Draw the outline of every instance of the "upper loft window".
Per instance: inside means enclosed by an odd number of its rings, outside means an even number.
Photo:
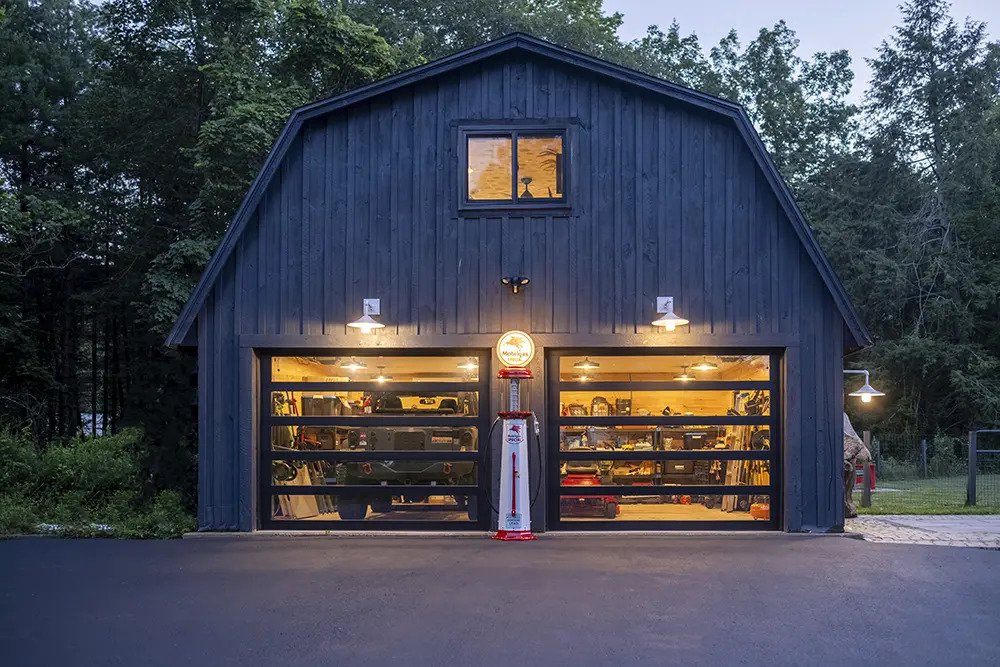
[[[565,136],[563,131],[515,129],[504,131],[469,131],[465,132],[465,205],[476,207],[492,206],[529,208],[543,206],[566,205],[566,171]]]

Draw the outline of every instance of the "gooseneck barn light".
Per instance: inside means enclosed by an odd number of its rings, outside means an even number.
[[[363,301],[363,316],[354,321],[349,322],[347,326],[357,329],[363,334],[369,334],[378,329],[384,328],[385,325],[375,320],[373,316],[380,314],[380,299],[376,298],[365,298]]]
[[[695,379],[695,377],[687,372],[688,365],[682,366],[683,372],[673,378],[675,380],[683,382],[687,382]]]
[[[478,369],[478,361],[473,357],[469,357],[463,361],[458,364],[458,368],[465,370],[474,370]]]
[[[842,372],[846,374],[863,374],[865,379],[862,387],[855,391],[849,393],[848,395],[852,397],[859,397],[863,403],[870,403],[873,397],[880,397],[886,394],[872,387],[870,383],[869,370],[850,370],[846,369]]]
[[[689,324],[689,320],[679,316],[674,312],[673,297],[657,297],[657,312],[662,315],[651,323],[654,326],[663,327],[666,331],[671,332],[675,330],[677,326],[681,326]]]
[[[374,379],[375,381],[381,384],[392,381],[393,378],[384,372],[385,366],[378,366],[379,371],[378,375]]]

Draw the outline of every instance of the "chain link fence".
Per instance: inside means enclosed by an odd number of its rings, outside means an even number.
[[[969,434],[973,446],[968,459],[968,466],[974,466],[974,475],[970,475],[970,498],[976,507],[993,508],[1000,506],[1000,430],[984,430]]]
[[[877,514],[941,514],[964,513],[1000,513],[1000,434],[982,434],[976,458],[976,505],[968,505],[969,475],[969,442],[967,438],[942,435],[897,434],[873,433],[871,442],[872,458],[875,465],[875,486],[871,494],[871,507],[861,507],[862,485],[856,484],[853,497],[860,513]],[[984,450],[999,453],[978,453]]]

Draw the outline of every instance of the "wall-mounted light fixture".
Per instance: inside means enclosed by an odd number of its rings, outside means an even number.
[[[347,326],[357,329],[363,334],[369,334],[378,329],[384,328],[385,325],[375,320],[373,316],[380,315],[380,299],[376,298],[365,298],[363,301],[363,315],[359,319],[349,322]]]
[[[458,364],[458,368],[465,370],[474,370],[478,369],[478,361],[473,357],[469,357],[463,361]]]
[[[392,381],[393,378],[390,376],[385,374],[384,369],[386,368],[383,366],[378,366],[379,371],[378,375],[374,379],[375,381],[381,384]]]
[[[654,326],[663,327],[666,331],[671,332],[675,330],[677,326],[687,325],[690,321],[679,316],[674,312],[673,297],[657,297],[656,304],[656,312],[662,315],[651,323]]]
[[[868,370],[850,370],[846,369],[842,372],[846,374],[863,374],[865,379],[862,387],[855,391],[849,393],[848,395],[852,397],[860,397],[863,403],[870,403],[873,397],[878,397],[885,396],[884,392],[879,391],[870,385],[870,378]]]
[[[686,365],[681,367],[683,369],[682,373],[674,377],[674,381],[675,380],[683,382],[687,382],[696,379],[693,375],[691,375],[687,372],[688,366]]]
[[[585,359],[577,362],[573,364],[574,369],[584,371],[593,370],[599,368],[600,364],[598,362],[590,360],[589,357],[585,357]]]
[[[500,282],[504,285],[510,287],[513,294],[518,294],[521,289],[529,284],[530,280],[529,278],[521,276],[514,277],[502,277]]]

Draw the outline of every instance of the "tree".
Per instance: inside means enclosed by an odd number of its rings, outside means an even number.
[[[865,109],[872,123],[858,154],[842,159],[810,181],[804,198],[813,220],[873,329],[878,343],[865,357],[888,381],[896,408],[887,418],[895,427],[925,432],[940,429],[959,429],[1000,422],[1000,347],[996,331],[1000,275],[995,269],[1000,237],[996,224],[1000,169],[1000,138],[998,116],[998,45],[986,43],[984,25],[968,21],[960,28],[948,14],[948,4],[940,0],[913,0],[902,7],[902,20],[894,35],[879,47]]]

